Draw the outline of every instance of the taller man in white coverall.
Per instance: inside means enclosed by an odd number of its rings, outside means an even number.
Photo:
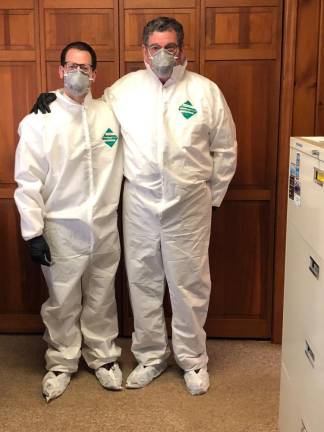
[[[163,310],[163,299],[166,279],[169,289],[172,308],[172,343],[176,361],[183,370],[187,387],[191,394],[204,394],[209,388],[209,378],[207,370],[206,335],[203,328],[207,315],[211,288],[208,252],[210,236],[212,206],[220,206],[235,171],[237,149],[235,128],[230,111],[217,85],[201,75],[188,71],[183,49],[183,29],[180,23],[168,17],[159,17],[146,24],[143,34],[143,52],[146,69],[131,73],[123,77],[104,93],[104,99],[109,100],[120,124],[124,143],[124,174],[126,178],[123,196],[123,224],[125,257],[135,328],[132,341],[132,350],[139,364],[127,379],[126,386],[132,388],[143,387],[166,369],[169,350]]]
[[[45,116],[28,115],[21,122],[19,128],[20,139],[16,153],[15,176],[18,186],[15,192],[15,199],[21,218],[22,237],[27,241],[33,259],[40,263],[49,289],[49,299],[42,305],[41,313],[46,329],[44,337],[48,344],[46,355],[46,367],[48,371],[43,380],[43,393],[48,401],[63,393],[70,381],[71,374],[77,371],[83,338],[82,354],[89,367],[94,370],[99,381],[105,388],[117,390],[121,389],[122,375],[117,362],[121,351],[115,342],[118,332],[117,312],[115,298],[114,281],[120,255],[119,237],[117,227],[117,213],[122,177],[122,149],[119,143],[119,125],[112,111],[105,102],[92,99],[89,89],[96,76],[96,54],[90,46],[83,42],[73,42],[63,49],[59,69],[60,78],[64,81],[64,89],[55,91],[56,101],[51,105],[52,111]]]
[[[190,394],[203,394],[209,389],[209,376],[207,370],[206,335],[203,328],[206,320],[211,288],[208,253],[210,234],[212,206],[220,206],[236,168],[237,146],[235,128],[230,111],[222,94],[216,84],[201,75],[188,71],[183,48],[184,35],[182,25],[170,17],[157,17],[145,26],[143,34],[143,52],[146,69],[127,74],[105,91],[103,99],[109,101],[120,124],[124,145],[124,174],[126,178],[123,199],[123,222],[125,257],[135,328],[132,340],[132,350],[139,364],[129,376],[125,385],[130,388],[144,387],[165,370],[169,353],[168,342],[163,311],[163,299],[166,279],[168,284],[172,308],[172,340],[175,359],[184,372],[185,382]],[[34,107],[34,111],[48,109],[46,102],[47,97],[43,94]]]

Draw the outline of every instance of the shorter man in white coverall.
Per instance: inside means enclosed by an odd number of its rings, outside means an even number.
[[[104,388],[121,390],[122,374],[117,362],[122,350],[114,343],[118,334],[117,311],[115,298],[114,281],[120,255],[119,237],[117,227],[117,213],[122,177],[122,151],[119,141],[119,125],[109,106],[104,102],[92,99],[89,89],[96,76],[96,54],[90,46],[83,42],[73,42],[62,50],[59,76],[64,82],[64,88],[55,92],[56,98],[51,107],[51,113],[44,116],[28,115],[21,122],[19,128],[20,139],[16,153],[15,176],[18,187],[15,192],[15,199],[21,218],[22,237],[27,241],[33,260],[40,263],[48,286],[49,298],[42,306],[41,313],[46,329],[44,338],[48,344],[46,355],[46,374],[43,380],[43,393],[48,401],[62,394],[70,382],[71,374],[77,371],[83,341],[82,355]]]

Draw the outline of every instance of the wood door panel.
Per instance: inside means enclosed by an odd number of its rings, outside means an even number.
[[[35,48],[35,22],[34,11],[26,9],[0,9],[0,50],[30,50]]]
[[[115,33],[111,31],[114,27],[114,12],[110,9],[45,9],[45,46],[47,58],[51,60],[56,60],[62,48],[70,42],[80,40],[85,41],[92,46],[98,55],[103,51],[105,52],[105,60],[116,60],[115,43]]]
[[[275,58],[277,50],[277,18],[278,20],[277,8],[273,7],[251,7],[221,8],[206,8],[206,24],[205,55],[207,60],[243,59],[241,58],[258,59]]]
[[[41,305],[47,296],[47,290],[41,274],[40,266],[33,263],[30,259],[25,242],[21,239],[19,216],[14,203],[13,199],[0,199],[0,223],[2,228],[0,234],[0,244],[8,246],[0,249],[0,263],[1,285],[11,289],[0,289],[0,313],[26,314],[38,314]]]
[[[305,34],[303,31],[298,31],[296,37],[296,68],[295,73],[294,96],[292,136],[313,135],[315,131],[317,75],[318,71],[318,60],[319,18],[321,4],[320,0],[316,0],[311,2],[299,2],[297,22],[297,28],[309,28],[313,29]]]
[[[278,100],[274,99],[275,79],[275,63],[271,61],[256,60],[254,61],[228,61],[218,62],[206,61],[205,66],[205,75],[216,83],[221,89],[231,109],[237,130],[238,150],[238,167],[234,178],[231,186],[258,187],[272,187],[275,170],[275,152],[276,128],[275,109],[278,104]]]
[[[210,303],[209,316],[215,315],[220,317],[235,318],[251,317],[256,318],[265,318],[267,311],[267,288],[269,281],[270,233],[269,226],[270,219],[269,202],[265,201],[225,201],[221,207],[213,212],[213,219],[210,246],[210,267],[213,289]]]
[[[0,142],[6,145],[0,145],[0,183],[13,183],[14,159],[15,151],[18,140],[17,130],[19,122],[29,112],[38,92],[37,86],[36,69],[35,63],[31,62],[14,63],[2,62],[0,65],[0,80],[2,84],[0,103]]]
[[[271,257],[273,251],[270,204],[266,201],[225,201],[220,208],[213,212],[213,217],[210,247],[210,265],[212,288],[206,328],[208,336],[237,337],[254,337],[267,338],[271,336],[271,280],[272,276]]]

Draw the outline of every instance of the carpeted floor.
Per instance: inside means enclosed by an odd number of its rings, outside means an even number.
[[[280,346],[262,341],[209,340],[208,345],[211,386],[210,390],[206,395],[193,397],[186,391],[181,372],[172,359],[166,372],[145,389],[114,392],[104,390],[82,362],[78,373],[74,377],[65,393],[58,399],[46,404],[41,394],[41,380],[44,373],[43,358],[45,345],[39,335],[0,335],[0,432],[75,432],[195,432],[277,432],[277,424],[279,397],[280,363]],[[125,378],[135,364],[130,352],[130,339],[120,339],[120,345],[124,348],[121,363]]]

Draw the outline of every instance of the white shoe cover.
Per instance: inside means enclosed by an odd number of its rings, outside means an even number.
[[[201,368],[197,374],[194,370],[193,370],[185,372],[184,374],[184,378],[188,391],[193,395],[199,395],[203,394],[207,392],[210,384],[209,379],[209,375],[207,371],[207,370],[206,366],[205,368]]]
[[[140,364],[131,372],[127,379],[126,386],[128,388],[140,388],[144,387],[150,383],[151,383],[153,379],[159,376],[167,367],[167,362],[163,362],[157,365],[147,366]]]
[[[43,393],[45,397],[47,402],[60,396],[65,390],[70,382],[71,374],[63,372],[58,375],[51,371],[49,371],[44,377],[42,381],[42,385]]]
[[[99,368],[95,370],[95,374],[102,386],[107,389],[112,390],[121,390],[123,389],[122,384],[122,372],[120,368],[119,367],[118,363],[115,362],[111,368],[109,370],[103,367],[99,367]]]

